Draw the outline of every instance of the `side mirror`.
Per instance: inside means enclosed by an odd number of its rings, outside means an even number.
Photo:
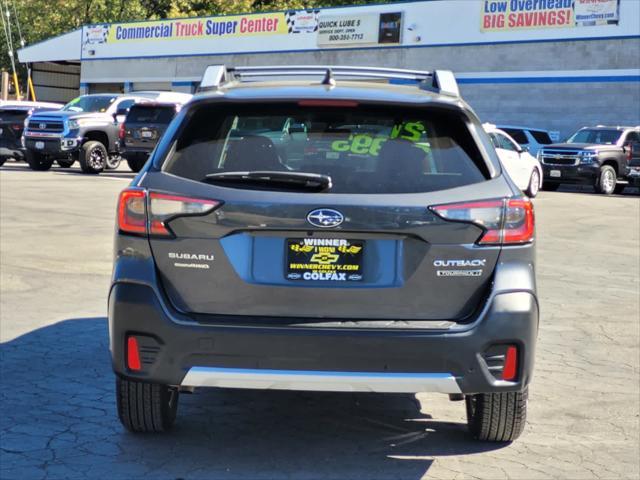
[[[526,153],[524,152],[529,152],[529,147],[525,146],[520,146],[520,149],[518,151],[519,154]]]

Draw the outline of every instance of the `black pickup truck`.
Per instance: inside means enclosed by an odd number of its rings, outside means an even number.
[[[568,139],[566,143],[547,145],[538,152],[538,159],[542,165],[544,177],[543,190],[555,190],[562,184],[582,184],[593,185],[596,191],[603,194],[621,193],[626,187],[640,185],[640,127],[600,126],[586,127],[579,130]]]

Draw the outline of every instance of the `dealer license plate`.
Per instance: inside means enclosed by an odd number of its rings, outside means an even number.
[[[45,143],[42,141],[39,141],[35,142],[35,148],[38,149],[44,149],[45,147]]]
[[[550,176],[553,177],[557,177],[555,178],[561,177],[561,171],[559,170],[551,170],[550,172]]]
[[[363,254],[365,245],[365,241],[357,240],[314,238],[306,238],[302,239],[287,239],[287,250],[286,257],[287,263],[285,273],[287,279],[297,281],[318,282],[354,282],[363,280]]]

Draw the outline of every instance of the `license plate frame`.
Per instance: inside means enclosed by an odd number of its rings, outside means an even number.
[[[39,150],[43,150],[45,147],[45,142],[43,141],[36,141],[35,144],[35,148]]]
[[[344,283],[361,282],[364,278],[364,254],[366,247],[366,241],[357,239],[315,238],[286,238],[285,243],[285,255],[284,278],[290,281],[312,283]]]
[[[550,177],[555,178],[560,178],[562,177],[562,173],[561,170],[556,169],[552,169],[551,171],[550,169]]]

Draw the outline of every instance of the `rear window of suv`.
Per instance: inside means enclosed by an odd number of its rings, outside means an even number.
[[[167,124],[171,122],[176,112],[175,107],[170,105],[166,106],[154,106],[134,105],[128,114],[126,120],[127,123],[144,123]]]
[[[29,110],[23,109],[6,109],[0,108],[0,122],[10,123],[11,122],[23,122],[25,118],[29,115]]]
[[[519,129],[507,128],[503,128],[503,132],[504,131],[509,135],[518,143],[522,145],[525,145],[529,143],[529,141],[524,131]]]
[[[544,145],[549,145],[553,143],[553,141],[550,137],[548,133],[545,131],[531,130],[529,131],[534,138],[539,144]]]
[[[413,193],[434,191],[481,182],[489,177],[487,166],[462,116],[458,114],[433,110],[404,110],[400,108],[306,107],[290,105],[269,106],[216,104],[202,106],[187,116],[163,165],[163,171],[198,181],[205,181],[206,176],[215,173],[265,171],[316,173],[330,176],[332,181],[331,193]]]

